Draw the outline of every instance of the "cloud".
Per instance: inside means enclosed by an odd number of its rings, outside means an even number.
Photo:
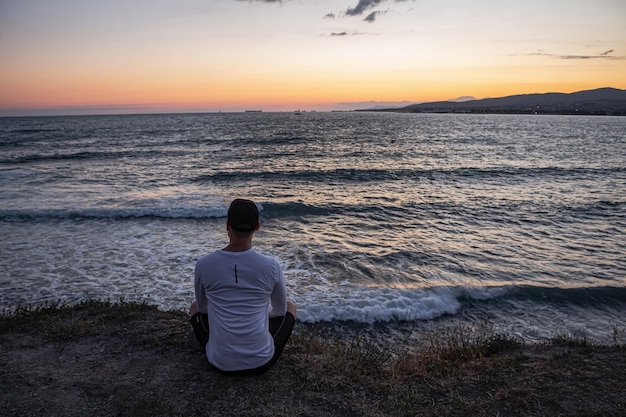
[[[325,36],[338,37],[354,36],[371,35],[371,33],[370,33],[355,31],[347,32],[349,31],[343,31],[339,32],[332,32],[328,35]]]
[[[463,102],[468,101],[477,100],[477,98],[473,96],[460,96],[460,97],[447,100],[447,101],[456,102]]]
[[[390,10],[382,11],[378,10],[370,11],[378,6],[382,3],[386,2],[390,0],[359,0],[355,7],[350,7],[341,14],[347,16],[360,16],[366,13],[369,13],[363,20],[367,22],[372,23],[376,20],[377,16],[386,13]],[[394,3],[410,1],[408,0],[392,0]]]
[[[363,20],[367,22],[372,23],[376,20],[377,15],[381,14],[385,14],[388,12],[386,11],[374,11],[371,13],[365,18]]]
[[[370,100],[372,101],[348,102],[340,102],[335,104],[338,108],[346,110],[363,109],[367,109],[371,110],[393,108],[398,108],[405,107],[412,104],[418,104],[417,102],[404,100],[402,101],[380,101]]]
[[[579,55],[565,54],[559,54],[542,52],[531,53],[527,55],[534,56],[538,56],[547,57],[566,60],[591,60],[595,59],[616,60],[626,60],[626,56],[618,56],[612,55],[615,51],[611,49],[604,52],[597,54],[583,54]]]
[[[382,2],[388,0],[359,0],[358,4],[353,8],[349,7],[346,11],[346,15],[351,16],[356,16],[361,15],[367,11],[375,7]]]

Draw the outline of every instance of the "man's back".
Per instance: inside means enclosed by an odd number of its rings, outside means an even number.
[[[286,287],[281,267],[275,259],[258,253],[252,249],[253,234],[260,229],[259,210],[253,201],[245,199],[234,199],[228,209],[226,228],[230,242],[224,249],[201,258],[196,264],[194,282],[196,299],[190,306],[190,319],[193,329],[193,337],[189,343],[203,346],[210,364],[220,373],[231,375],[253,375],[265,372],[278,360],[292,332],[296,317],[296,305],[286,299]]]
[[[256,368],[268,362],[274,354],[274,343],[269,331],[270,299],[271,301],[271,316],[283,316],[286,312],[286,291],[282,271],[277,261],[270,257],[260,254],[252,249],[240,252],[218,251],[202,258],[196,264],[195,281],[198,311],[208,314],[210,335],[206,350],[209,362],[221,370],[230,371]]]

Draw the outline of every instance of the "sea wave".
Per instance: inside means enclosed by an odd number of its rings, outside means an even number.
[[[548,287],[526,286],[473,287],[469,286],[424,288],[420,289],[401,289],[351,286],[334,288],[331,296],[322,289],[300,295],[298,317],[301,322],[309,323],[345,321],[359,323],[392,322],[405,322],[429,320],[448,315],[459,315],[466,309],[490,310],[503,312],[522,302],[538,305],[557,307],[567,306],[623,309],[626,305],[626,288],[616,287],[554,288]]]
[[[532,168],[514,167],[490,168],[469,168],[465,167],[454,169],[373,169],[341,168],[325,170],[315,169],[303,169],[283,171],[254,170],[242,171],[220,171],[200,175],[194,178],[193,182],[199,183],[214,182],[223,182],[259,180],[300,182],[315,181],[368,182],[403,180],[435,179],[451,177],[485,179],[492,178],[496,179],[507,177],[513,178],[550,177],[571,177],[579,178],[586,175],[601,176],[626,173],[626,168],[622,167],[596,168],[573,168],[551,167]]]
[[[494,216],[495,209],[502,224],[508,217],[503,213],[519,213],[528,210],[539,210],[535,207],[528,207],[522,202],[495,202],[478,206],[471,206],[449,202],[437,202],[419,203],[415,202],[365,205],[337,202],[313,204],[295,201],[281,203],[261,202],[257,203],[263,219],[342,215],[348,212],[353,216],[360,216],[365,219],[380,218],[402,218],[408,216],[415,220],[427,216],[437,216],[441,213],[454,213],[455,217],[478,218],[489,218]],[[189,219],[205,219],[227,217],[227,206],[224,202],[194,205],[184,201],[180,196],[181,204],[172,203],[164,204],[106,208],[98,207],[46,208],[0,209],[0,220],[73,219],[99,219],[118,220],[138,218]],[[584,215],[585,217],[604,216],[614,213],[621,216],[626,201],[601,201],[576,205],[555,203],[550,209],[561,214]],[[510,222],[518,222],[517,214],[512,216]]]
[[[130,150],[106,151],[85,151],[66,153],[44,154],[29,154],[0,159],[0,164],[10,165],[16,165],[32,163],[39,163],[57,161],[76,161],[99,160],[134,159],[157,157],[162,155],[162,151],[148,150],[128,149]]]
[[[215,207],[182,207],[174,208],[152,207],[139,207],[137,208],[117,208],[113,209],[101,208],[67,209],[36,209],[14,210],[0,210],[0,220],[10,221],[31,220],[70,219],[96,219],[117,220],[147,218],[178,219],[201,219],[226,217],[226,209]]]

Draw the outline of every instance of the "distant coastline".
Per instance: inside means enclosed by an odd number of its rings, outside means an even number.
[[[597,115],[626,116],[626,90],[608,87],[588,90],[571,93],[560,93],[556,92],[513,95],[504,97],[477,99],[467,96],[445,101],[427,102],[410,104],[405,100],[401,102],[383,102],[375,101],[350,103],[350,108],[322,110],[270,110],[259,108],[216,110],[189,109],[185,110],[164,109],[158,110],[152,107],[143,109],[139,106],[110,105],[98,106],[75,106],[52,108],[0,108],[0,118],[29,117],[54,117],[132,115],[202,114],[256,113],[284,113],[301,114],[307,112],[329,112],[333,113],[356,112],[434,113],[502,114],[542,114],[565,115]],[[334,103],[345,106],[349,103]]]
[[[399,108],[367,109],[361,109],[355,111],[386,112],[411,113],[463,113],[494,114],[542,114],[565,115],[601,115],[626,116],[626,91],[608,87],[592,90],[588,90],[571,93],[558,93],[526,94],[466,101],[443,101],[415,104]]]

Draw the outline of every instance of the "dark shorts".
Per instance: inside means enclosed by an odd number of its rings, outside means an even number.
[[[269,318],[269,329],[274,341],[275,352],[269,362],[262,366],[257,368],[247,370],[235,371],[224,371],[212,366],[216,371],[223,374],[238,376],[259,374],[267,371],[272,366],[273,366],[280,356],[292,332],[295,322],[294,316],[288,311],[285,316]],[[191,319],[191,323],[196,337],[203,347],[208,343],[209,335],[208,315],[201,313],[196,313]]]

